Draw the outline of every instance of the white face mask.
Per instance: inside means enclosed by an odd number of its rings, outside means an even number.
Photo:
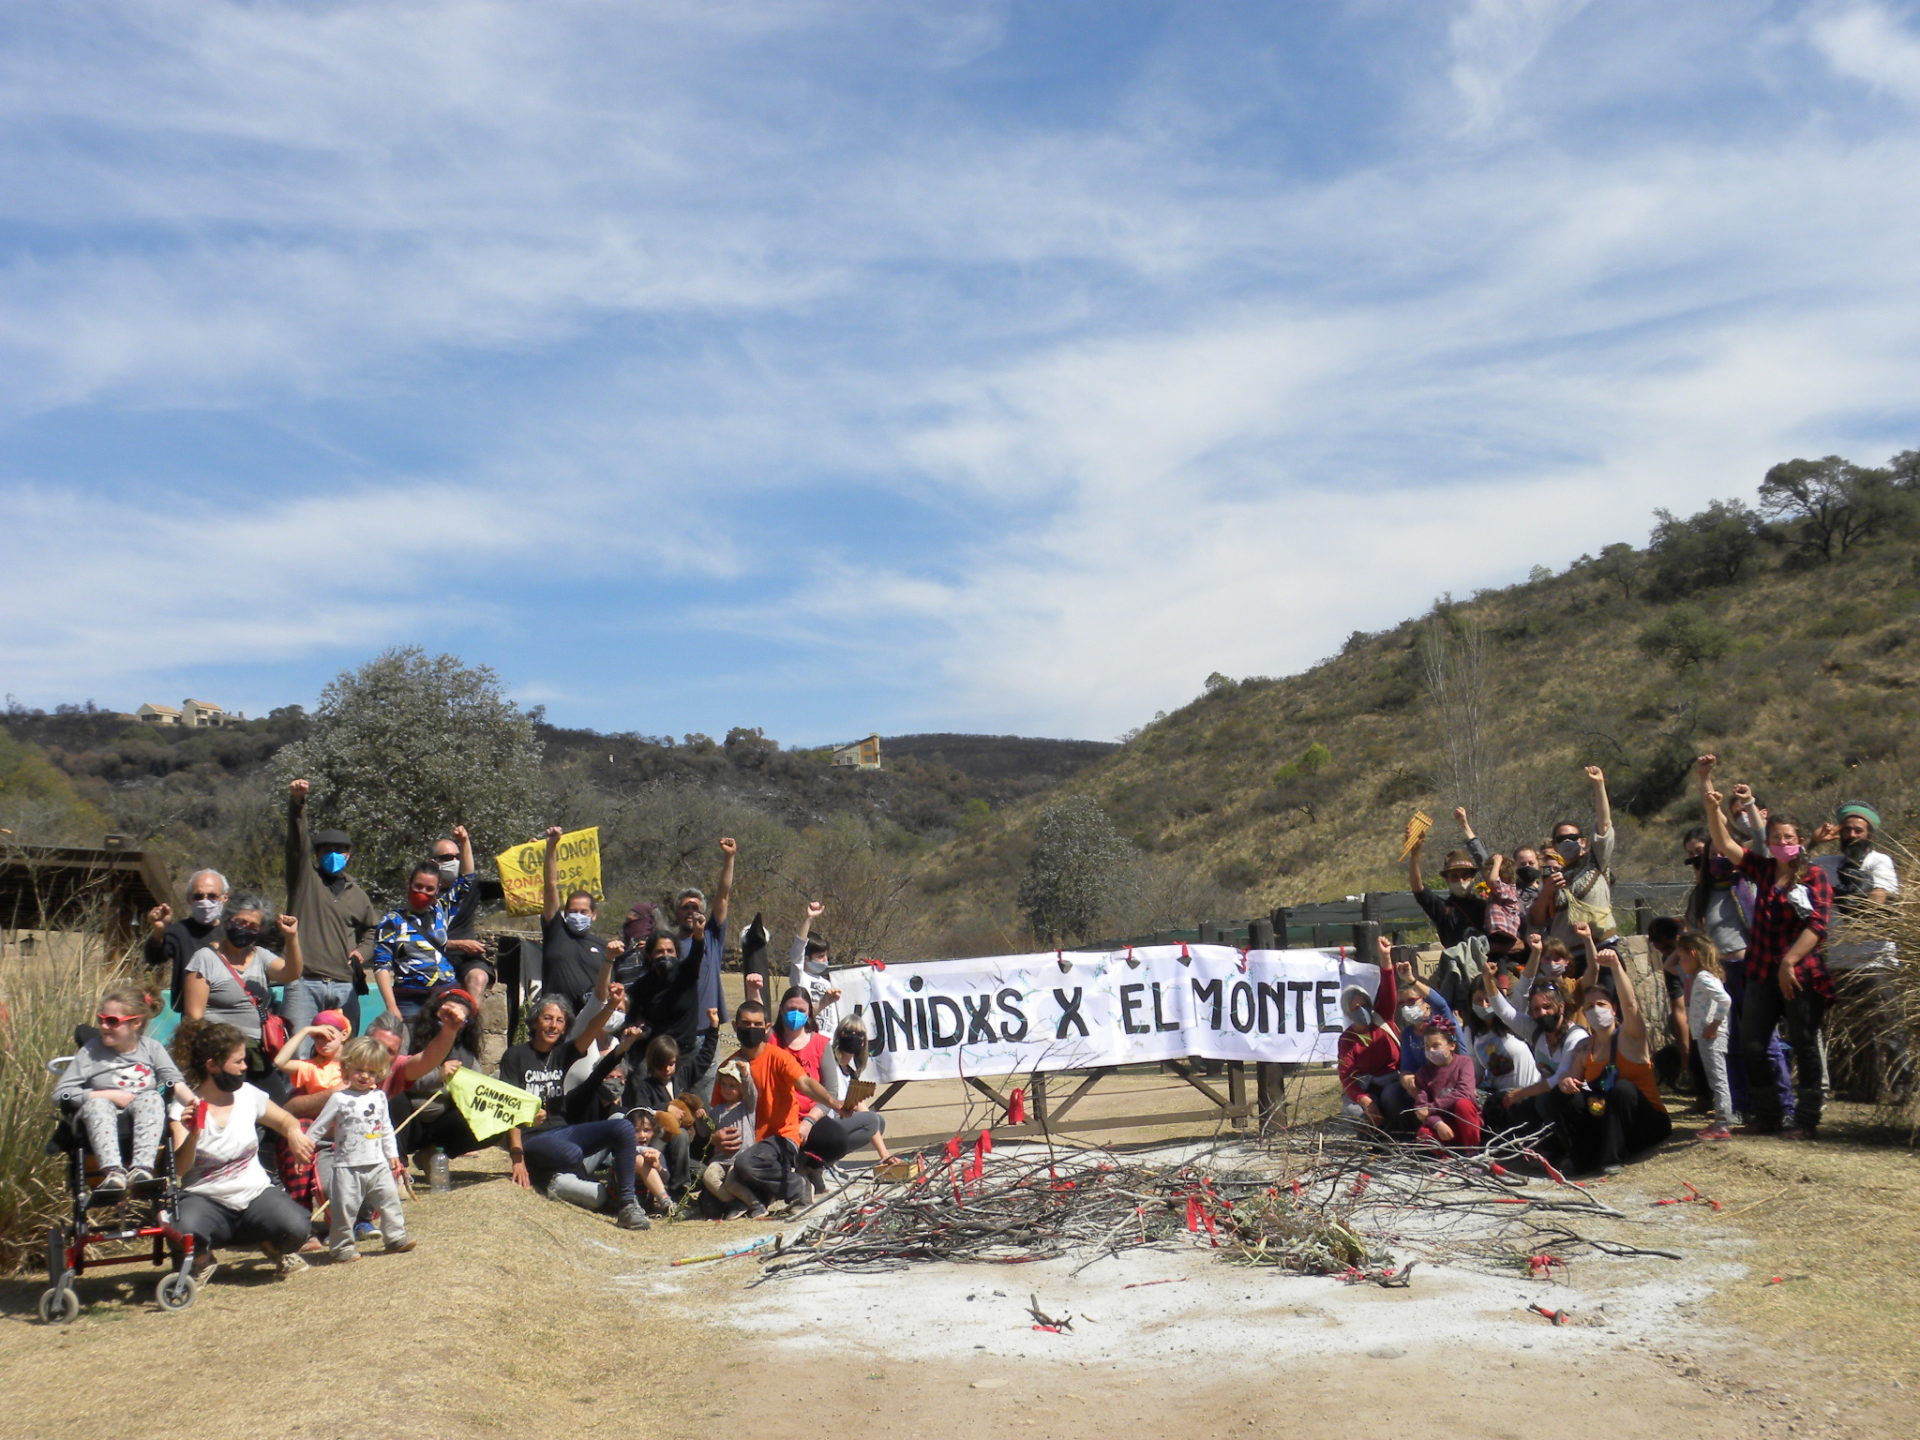
[[[1425,1053],[1428,1063],[1436,1067],[1444,1066],[1450,1060],[1451,1056],[1443,1050],[1427,1049]]]
[[[1586,1012],[1590,1028],[1600,1030],[1610,1029],[1614,1023],[1615,1017],[1612,1009],[1605,1006],[1593,1006]]]
[[[436,864],[443,881],[443,890],[457,878],[459,865],[457,857],[441,858]]]
[[[191,901],[191,910],[195,919],[202,924],[211,925],[217,923],[222,917],[224,910],[224,900],[202,900]]]
[[[1472,880],[1451,878],[1447,882],[1450,893],[1455,897],[1464,898],[1471,892]]]
[[[1406,1004],[1399,1007],[1399,1018],[1404,1025],[1411,1026],[1417,1024],[1423,1017],[1423,1011],[1417,1004]]]

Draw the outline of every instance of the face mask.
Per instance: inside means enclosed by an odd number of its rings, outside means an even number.
[[[648,958],[648,963],[651,969],[656,972],[664,972],[669,969],[677,958],[676,952],[669,950],[652,954]]]
[[[1359,1009],[1348,1012],[1347,1017],[1349,1025],[1356,1028],[1364,1028],[1368,1026],[1371,1020],[1371,1011],[1363,1009]]]
[[[1609,1007],[1597,1006],[1589,1009],[1587,1015],[1590,1027],[1596,1029],[1603,1030],[1611,1028],[1614,1022],[1614,1013]]]
[[[1399,1007],[1398,1015],[1403,1025],[1410,1026],[1417,1024],[1423,1017],[1423,1012],[1417,1005],[1407,1004]]]
[[[1459,879],[1449,879],[1447,882],[1450,893],[1457,898],[1464,898],[1469,895],[1471,887],[1471,881]]]
[[[224,1071],[213,1074],[212,1078],[217,1088],[221,1091],[227,1093],[235,1093],[247,1082],[244,1074],[234,1074]]]
[[[1427,1062],[1437,1068],[1445,1065],[1451,1057],[1445,1050],[1430,1048],[1425,1051]]]
[[[810,957],[803,962],[806,973],[818,977],[823,977],[829,974],[830,966],[826,958],[822,957],[814,958]]]
[[[1568,968],[1568,962],[1562,959],[1555,958],[1548,961],[1545,967],[1548,973],[1556,977],[1563,976]]]
[[[346,868],[348,856],[344,851],[330,851],[318,856],[318,867],[322,876],[333,877],[340,875]]]
[[[765,1026],[735,1025],[734,1032],[741,1048],[753,1048],[765,1043],[768,1033]]]
[[[218,922],[224,911],[224,902],[220,900],[196,900],[191,903],[191,911],[196,921],[209,926]]]
[[[1578,838],[1569,837],[1555,842],[1555,848],[1564,860],[1572,861],[1578,858],[1580,853],[1580,842]]]
[[[1801,855],[1802,847],[1798,844],[1772,844],[1768,846],[1771,856],[1775,859],[1781,861],[1790,861]]]
[[[583,936],[589,931],[594,918],[587,912],[570,911],[563,914],[563,923],[568,932],[575,936]]]
[[[1492,1013],[1491,1007],[1484,1003],[1475,1003],[1472,1008],[1474,1015],[1482,1020],[1486,1020]]]
[[[458,877],[458,862],[457,858],[439,860],[437,868],[444,883],[450,884]]]
[[[782,1013],[782,1020],[787,1029],[791,1031],[797,1031],[805,1027],[809,1018],[806,1012],[798,1010],[787,1010]]]
[[[232,945],[239,948],[252,947],[257,941],[260,933],[259,928],[250,922],[230,921],[225,925],[225,936]]]
[[[425,910],[431,908],[437,901],[437,892],[429,892],[423,889],[415,888],[409,888],[408,896],[411,907],[415,910]]]
[[[1540,880],[1542,872],[1538,866],[1519,866],[1516,870],[1517,881],[1522,886],[1531,886]]]

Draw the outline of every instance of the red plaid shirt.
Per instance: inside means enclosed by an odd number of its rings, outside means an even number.
[[[1824,962],[1823,949],[1830,925],[1833,896],[1831,883],[1822,869],[1810,866],[1802,880],[1783,888],[1775,883],[1775,861],[1765,852],[1747,852],[1738,869],[1756,889],[1746,962],[1747,983],[1775,983],[1778,965],[1804,931],[1812,929],[1819,938],[1813,950],[1796,964],[1795,973],[1810,993],[1831,1001],[1836,990]],[[1810,913],[1802,914],[1788,896],[1801,887]]]

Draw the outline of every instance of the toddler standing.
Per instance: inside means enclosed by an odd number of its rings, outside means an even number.
[[[406,1172],[398,1152],[384,1085],[393,1061],[383,1045],[368,1035],[349,1042],[341,1051],[342,1089],[334,1091],[307,1134],[314,1140],[331,1136],[334,1152],[329,1200],[329,1247],[336,1262],[348,1262],[360,1258],[354,1242],[354,1225],[363,1207],[377,1208],[385,1251],[395,1253],[411,1250],[417,1242],[407,1237],[398,1184]]]
[[[1732,1008],[1716,946],[1705,933],[1689,930],[1676,939],[1675,952],[1685,979],[1688,1023],[1712,1094],[1713,1110],[1708,1126],[1699,1133],[1699,1139],[1714,1141],[1730,1140],[1733,1111],[1728,1076],[1728,1029]]]

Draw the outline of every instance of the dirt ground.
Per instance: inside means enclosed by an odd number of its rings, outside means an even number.
[[[1873,1142],[1861,1116],[1840,1105],[1819,1145],[1748,1139],[1714,1147],[1685,1139],[1610,1184],[1609,1201],[1648,1216],[1675,1249],[1701,1254],[1698,1291],[1675,1299],[1656,1326],[1556,1331],[1509,1303],[1478,1337],[1422,1339],[1426,1322],[1397,1306],[1450,1304],[1428,1288],[1391,1292],[1233,1270],[1199,1254],[1149,1255],[1193,1283],[1132,1291],[1126,1327],[1110,1294],[1072,1336],[1036,1336],[1020,1319],[1031,1267],[834,1278],[822,1289],[778,1278],[755,1290],[753,1258],[676,1268],[670,1262],[765,1232],[747,1224],[684,1223],[635,1234],[507,1183],[498,1150],[455,1161],[453,1194],[417,1198],[408,1216],[421,1248],[277,1279],[250,1262],[225,1267],[191,1311],[163,1315],[150,1302],[155,1270],[131,1266],[80,1281],[87,1309],[70,1328],[43,1327],[33,1316],[40,1276],[0,1280],[0,1437],[97,1434],[343,1440],[427,1432],[458,1438],[558,1428],[574,1438],[681,1436],[791,1415],[811,1432],[907,1422],[926,1440],[990,1433],[1075,1436],[1342,1435],[1407,1427],[1529,1440],[1741,1435],[1910,1436],[1920,1425],[1920,1208],[1912,1203],[1920,1162],[1905,1146]],[[1146,1078],[1105,1104],[1182,1106],[1181,1087]],[[950,1355],[899,1317],[955,1324]],[[1690,1182],[1725,1207],[1652,1205]],[[931,1100],[897,1127],[938,1132]],[[956,1093],[946,1128],[968,1118]],[[983,1294],[978,1312],[953,1290]]]

